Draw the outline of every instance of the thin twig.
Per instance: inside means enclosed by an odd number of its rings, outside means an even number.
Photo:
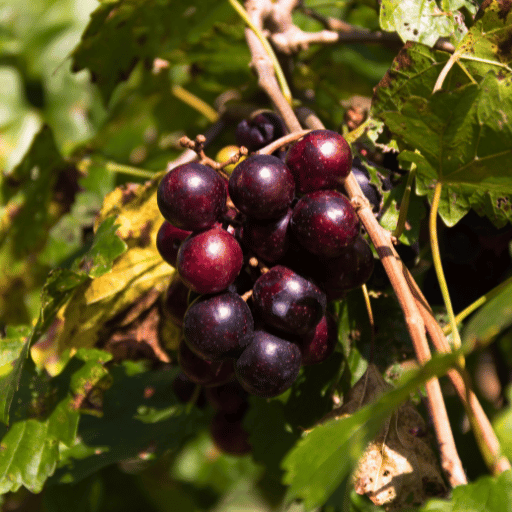
[[[312,130],[303,130],[286,135],[274,141],[260,150],[256,151],[256,154],[264,154],[268,155],[283,147],[296,141],[304,136]]]
[[[333,35],[326,36],[324,35],[319,36],[317,42],[309,39],[308,43],[351,43],[379,43],[394,44],[401,47],[403,42],[399,35],[395,32],[387,32],[377,31],[373,32],[368,29],[357,27],[344,21],[330,17],[325,17],[310,8],[302,8],[303,13],[322,23],[327,30],[322,32],[330,32],[337,35],[337,39],[332,41]],[[439,38],[433,48],[451,53],[456,49],[446,38]]]
[[[190,149],[186,149],[182,154],[174,160],[169,162],[167,166],[167,172],[175,168],[180,165],[198,160],[198,155],[194,150]],[[210,143],[218,137],[224,128],[225,127],[225,123],[223,119],[219,119],[218,121],[213,124],[204,132],[205,139],[203,146],[206,149]]]
[[[290,105],[282,94],[276,78],[273,64],[263,46],[254,32],[250,29],[246,28],[245,33],[247,42],[252,58],[251,63],[258,77],[258,84],[267,94],[274,105],[275,109],[280,113],[287,127],[290,132],[302,130],[300,124],[296,118]],[[246,3],[246,10],[253,24],[260,29],[263,29],[264,14],[267,16],[272,9],[272,3],[268,0],[248,0]]]

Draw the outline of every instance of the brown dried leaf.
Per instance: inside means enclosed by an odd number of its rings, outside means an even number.
[[[375,505],[382,506],[387,510],[397,510],[421,504],[428,498],[444,496],[447,492],[437,460],[431,448],[426,426],[422,417],[411,403],[404,403],[391,417],[375,440],[369,445],[361,458],[354,476],[354,484],[357,494],[366,494]],[[358,409],[376,398],[391,387],[383,378],[375,365],[369,365],[367,371],[346,396],[347,402],[336,411],[336,416],[352,414]]]

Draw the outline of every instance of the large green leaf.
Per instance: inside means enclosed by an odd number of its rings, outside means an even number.
[[[509,92],[510,81],[500,80],[490,71],[479,85],[471,84],[451,92],[440,91],[429,99],[413,96],[404,102],[400,110],[383,112],[381,116],[390,130],[410,147],[416,148],[421,154],[411,153],[401,158],[417,164],[418,191],[433,196],[433,184],[439,181],[446,187],[440,214],[448,225],[453,225],[472,207],[485,213],[499,226],[512,218],[512,177],[509,170],[512,162],[512,126],[506,121],[512,114],[512,96]],[[449,210],[451,204],[456,210]]]
[[[26,340],[19,356],[13,364],[13,370],[0,381],[0,421],[8,423],[11,404],[15,393],[18,389],[24,366],[27,361],[30,348],[37,341],[41,342],[39,347],[47,345],[51,340],[61,325],[61,321],[56,318],[57,313],[70,298],[77,288],[90,280],[89,274],[97,277],[109,271],[113,261],[126,249],[126,245],[115,233],[114,217],[109,217],[98,228],[93,246],[88,254],[83,258],[87,263],[87,269],[78,271],[74,271],[66,269],[57,269],[50,274],[43,289],[40,316],[30,335]]]
[[[205,427],[207,418],[197,407],[187,412],[187,406],[179,401],[172,389],[172,383],[179,369],[165,369],[160,371],[148,370],[137,364],[127,362],[123,365],[114,367],[110,372],[114,383],[104,392],[101,417],[87,415],[82,417],[78,433],[80,439],[62,454],[62,460],[56,473],[52,479],[52,483],[69,483],[79,481],[103,467],[130,458],[142,461],[153,458],[168,450],[182,446],[189,437]]]
[[[18,399],[12,415],[12,423],[1,441],[0,460],[0,493],[18,490],[22,485],[32,492],[40,492],[47,478],[53,474],[59,459],[59,442],[70,447],[75,440],[80,412],[77,399],[81,400],[106,374],[103,364],[111,358],[110,354],[98,350],[86,351],[79,351],[70,362],[63,375],[56,379],[48,380],[44,374],[39,374],[30,360],[24,367],[20,388],[17,392]]]
[[[164,52],[176,49],[184,42],[194,42],[217,21],[221,21],[234,14],[227,2],[217,3],[203,0],[191,6],[189,2],[170,0],[119,0],[102,3],[91,16],[91,21],[82,36],[82,40],[72,53],[74,72],[86,68],[90,69],[92,79],[100,87],[104,100],[108,101],[114,89],[118,83],[127,79],[137,63],[141,60],[150,67],[154,58],[161,57]]]
[[[357,461],[370,441],[374,438],[388,416],[420,386],[434,375],[443,375],[456,359],[454,353],[436,357],[425,366],[411,375],[401,386],[380,396],[376,401],[362,408],[349,417],[341,419],[332,419],[316,427],[301,439],[287,455],[281,464],[285,470],[284,483],[289,485],[287,493],[289,501],[299,498],[304,500],[305,509],[309,510],[326,502],[329,497],[347,477],[355,467]]]

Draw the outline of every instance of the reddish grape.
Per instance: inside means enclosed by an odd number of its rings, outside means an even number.
[[[209,388],[206,391],[206,397],[215,409],[220,410],[226,413],[241,415],[246,411],[248,405],[247,398],[248,395],[237,380],[233,380],[223,385]]]
[[[287,167],[279,158],[269,155],[253,155],[237,165],[229,179],[229,194],[236,207],[243,213],[252,218],[262,220],[279,218],[286,212],[294,197],[295,185],[293,177]]]
[[[250,309],[241,297],[234,293],[228,292],[213,296],[200,297],[193,302],[187,310],[183,323],[183,334],[186,342],[191,350],[204,359],[213,360],[219,360],[238,356],[246,345],[250,342],[254,329],[254,321]]]
[[[188,287],[183,282],[177,273],[175,273],[166,291],[164,304],[165,314],[177,325],[181,327],[183,323],[183,319],[188,306],[187,301],[188,295],[190,291]]]
[[[157,193],[158,206],[165,219],[175,226],[183,230],[196,231],[210,228],[225,209],[227,194],[225,181],[211,168],[196,162],[192,162],[178,166],[163,177],[160,183]]]
[[[286,162],[295,179],[298,193],[306,193],[321,189],[333,189],[341,186],[351,170],[352,156],[349,144],[340,134],[329,130],[316,130],[309,133],[290,148],[286,157]]]
[[[354,243],[359,234],[360,224],[356,213],[349,200],[339,192],[332,190],[318,190],[302,197],[294,208],[290,225],[296,238],[307,250],[316,255],[331,258],[341,255],[346,247]]]
[[[336,322],[330,313],[326,313],[314,329],[305,335],[301,336],[298,344],[301,350],[302,356],[302,365],[308,365],[317,364],[324,361],[334,352],[338,339]]]
[[[288,228],[292,213],[290,208],[284,216],[276,220],[261,221],[247,220],[244,224],[242,233],[242,241],[245,246],[257,256],[266,262],[272,264],[284,257],[289,245],[289,232]]]
[[[164,221],[158,231],[156,241],[157,249],[164,260],[172,266],[175,267],[176,263],[177,254],[182,241],[191,234],[191,231],[183,230],[166,221]]]
[[[320,276],[319,280],[322,287],[332,292],[337,291],[347,291],[361,286],[368,281],[373,271],[374,265],[374,259],[372,251],[369,245],[362,236],[358,236],[354,244],[344,249],[341,255],[335,258],[324,260],[320,270]]]
[[[235,280],[243,265],[243,255],[241,247],[232,235],[220,228],[214,228],[200,233],[190,235],[182,244],[178,253],[177,262],[177,269],[181,277],[187,286],[197,292],[210,294],[224,290]]]
[[[293,384],[299,372],[301,364],[301,351],[296,344],[273,335],[263,330],[259,330],[255,332],[253,340],[240,356],[235,365],[236,376],[242,387],[250,393],[263,397],[272,397],[281,394]]]
[[[302,334],[308,332],[318,323],[325,312],[326,304],[326,296],[316,285],[300,276],[290,269],[280,265],[276,265],[261,276],[253,286],[253,308],[256,314],[268,325],[280,330],[294,334]]]

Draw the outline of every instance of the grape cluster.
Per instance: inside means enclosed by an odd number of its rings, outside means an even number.
[[[214,386],[235,386],[238,395],[249,393],[264,397],[278,396],[293,384],[302,365],[321,363],[334,351],[337,340],[335,319],[326,311],[327,301],[344,297],[347,291],[365,284],[373,269],[373,253],[360,232],[359,220],[350,202],[342,192],[344,181],[352,168],[352,157],[349,145],[341,135],[328,130],[317,130],[309,133],[290,148],[284,159],[271,155],[251,154],[234,168],[228,181],[210,167],[197,163],[183,164],[168,173],[161,181],[157,195],[158,205],[165,220],[158,234],[157,246],[163,258],[177,269],[166,296],[165,306],[170,316],[182,329],[183,337],[178,348],[178,360],[183,374],[193,383],[205,386],[211,396]],[[245,405],[236,410],[220,410],[212,426],[212,435],[221,448],[228,420],[243,417]],[[239,138],[248,138],[255,131],[258,144],[263,140],[268,144],[271,130],[258,130],[246,122],[240,129]],[[237,434],[240,443],[236,451],[242,453],[248,444],[241,429]]]

